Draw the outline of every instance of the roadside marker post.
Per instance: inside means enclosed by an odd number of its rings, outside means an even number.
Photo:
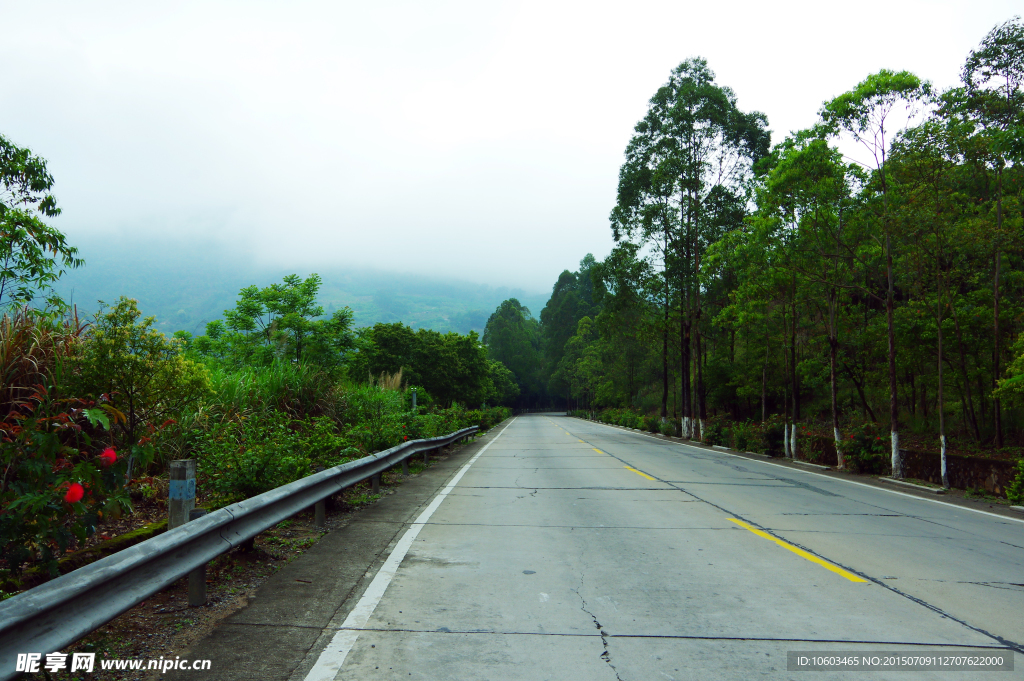
[[[185,524],[189,521],[189,514],[195,507],[196,485],[196,462],[193,458],[183,460],[173,460],[170,464],[170,475],[168,499],[168,531]]]

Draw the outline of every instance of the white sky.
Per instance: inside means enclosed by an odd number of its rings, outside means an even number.
[[[64,214],[54,223],[70,237],[122,234],[236,243],[277,265],[303,267],[333,262],[434,274],[533,290],[548,290],[562,269],[573,268],[588,250],[601,259],[612,246],[608,222],[624,148],[650,97],[680,61],[704,55],[722,83],[736,90],[741,108],[765,111],[777,142],[786,132],[813,124],[819,105],[880,68],[909,69],[943,87],[954,83],[966,54],[992,26],[1022,11],[1018,1],[727,2],[237,2],[0,2],[0,132],[48,159]]]

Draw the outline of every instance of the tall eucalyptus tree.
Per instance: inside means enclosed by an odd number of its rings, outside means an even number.
[[[614,238],[630,238],[652,247],[660,257],[664,274],[663,391],[663,416],[667,411],[668,379],[668,333],[670,290],[674,285],[678,293],[680,333],[680,357],[684,435],[692,435],[691,423],[705,420],[707,412],[703,381],[701,337],[702,302],[699,275],[704,250],[728,229],[737,225],[744,212],[746,197],[744,191],[755,162],[768,153],[770,138],[765,115],[759,112],[743,113],[738,107],[734,91],[715,82],[715,76],[703,58],[691,58],[672,70],[668,81],[652,96],[645,118],[638,123],[626,151],[626,160],[620,172],[618,202],[611,216]]]
[[[819,135],[819,130],[808,130],[789,137],[774,150],[774,165],[763,181],[763,190],[759,194],[759,210],[770,219],[761,221],[771,225],[773,216],[782,228],[775,238],[789,240],[791,255],[782,262],[782,266],[794,272],[794,288],[797,273],[804,281],[820,286],[819,295],[810,298],[819,309],[829,346],[829,380],[832,427],[839,469],[844,467],[844,461],[838,402],[838,355],[841,306],[845,290],[851,288],[852,259],[849,254],[856,248],[856,237],[849,228],[849,215],[854,207],[854,191],[864,179],[858,167],[844,163],[840,152]],[[793,351],[791,383],[793,396],[800,394],[795,372],[796,357]],[[794,426],[800,415],[794,402],[793,414]],[[795,443],[796,431],[795,426],[790,441]]]
[[[986,36],[977,50],[972,50],[963,68],[962,79],[966,88],[971,117],[983,130],[989,146],[988,160],[996,174],[996,227],[993,242],[993,336],[994,344],[992,385],[996,386],[1000,370],[1000,274],[1003,250],[1006,239],[1003,228],[1003,175],[1007,162],[1007,139],[1018,133],[1024,122],[1024,26],[1018,16],[992,29]],[[997,393],[994,404],[994,425],[996,447],[1002,447],[1001,404]]]
[[[896,340],[894,318],[894,278],[892,225],[889,212],[889,185],[886,175],[887,156],[895,130],[891,116],[901,105],[911,116],[920,101],[930,93],[930,85],[908,71],[895,72],[885,69],[867,78],[851,90],[825,103],[820,113],[824,122],[837,135],[844,131],[871,154],[872,170],[876,173],[882,202],[880,225],[882,234],[878,240],[883,249],[887,286],[885,298],[887,327],[892,475],[896,478],[904,477],[902,456],[899,447],[899,417],[896,363]]]

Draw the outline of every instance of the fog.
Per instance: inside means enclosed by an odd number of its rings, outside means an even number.
[[[735,89],[742,109],[766,112],[775,139],[813,123],[820,104],[880,68],[909,69],[943,87],[955,83],[964,58],[992,26],[1019,11],[1019,2],[871,1],[855,3],[787,2],[509,2],[255,3],[1,2],[0,132],[48,159],[64,214],[54,222],[72,241],[174,239],[183,244],[217,241],[237,257],[277,268],[353,267],[421,274],[536,291],[548,290],[562,268],[573,268],[587,251],[603,258],[612,245],[608,223],[623,149],[649,98],[680,60],[697,55],[707,58],[719,81]]]

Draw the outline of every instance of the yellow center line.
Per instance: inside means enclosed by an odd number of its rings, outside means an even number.
[[[624,466],[624,468],[630,470],[647,479],[653,481],[657,479],[644,473],[636,469],[629,466]]]
[[[845,578],[852,582],[861,583],[867,583],[869,580],[864,579],[846,570],[828,562],[823,559],[773,536],[752,526],[746,522],[730,518],[728,520],[761,537],[769,540],[784,548]]]
[[[599,453],[603,454],[605,453],[601,450],[597,448],[592,448],[593,450]]]

